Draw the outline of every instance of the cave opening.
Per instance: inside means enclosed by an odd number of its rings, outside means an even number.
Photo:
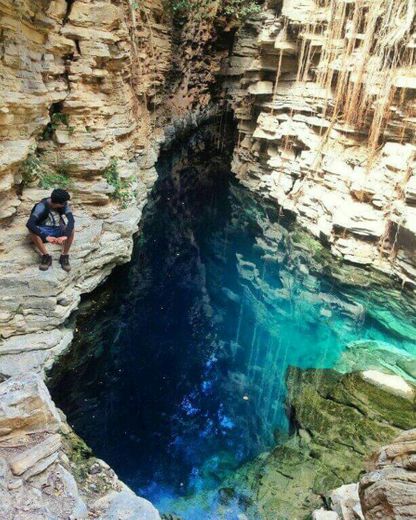
[[[256,518],[255,505],[245,483],[231,485],[228,480],[236,469],[296,431],[296,420],[286,408],[286,367],[331,368],[336,364],[345,346],[359,340],[387,342],[406,349],[406,340],[388,331],[366,312],[366,303],[337,286],[333,280],[313,272],[318,253],[293,240],[299,233],[295,223],[271,204],[261,202],[234,179],[230,167],[235,129],[221,130],[221,143],[218,136],[219,121],[208,123],[176,141],[162,153],[157,166],[159,176],[143,215],[131,262],[117,269],[103,286],[85,298],[77,314],[76,336],[70,351],[57,364],[50,375],[49,386],[54,399],[76,431],[100,458],[104,459],[135,492],[151,501],[163,512],[172,512],[187,520],[203,518],[227,504],[228,518],[236,518],[236,512],[251,510],[249,518]]]

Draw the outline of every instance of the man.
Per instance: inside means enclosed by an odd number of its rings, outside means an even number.
[[[70,196],[68,192],[62,189],[54,189],[50,197],[42,200],[33,207],[30,217],[26,225],[30,232],[31,240],[42,255],[39,269],[46,272],[52,264],[52,257],[49,255],[45,246],[46,243],[57,244],[62,245],[62,251],[59,262],[62,268],[67,272],[71,270],[69,259],[69,251],[74,238],[74,218],[70,207],[68,203]]]

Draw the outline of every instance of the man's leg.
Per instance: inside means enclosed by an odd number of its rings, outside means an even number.
[[[47,255],[48,253],[44,243],[43,242],[41,238],[37,235],[33,233],[30,233],[30,237],[32,242],[38,250],[42,255]]]
[[[41,262],[38,268],[42,271],[47,271],[52,264],[52,258],[48,253],[44,243],[43,242],[41,238],[33,233],[30,233],[31,240],[42,256],[41,258]]]
[[[74,239],[74,236],[75,232],[73,230],[71,234],[63,244],[62,255],[68,255],[70,249]]]
[[[67,272],[71,271],[71,267],[69,262],[69,258],[68,254],[74,239],[74,230],[71,235],[63,242],[62,253],[60,259],[60,264],[63,270]]]

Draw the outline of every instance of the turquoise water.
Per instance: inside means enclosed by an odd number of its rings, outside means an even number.
[[[160,176],[145,214],[132,262],[116,271],[107,284],[86,301],[78,319],[75,344],[51,383],[53,397],[68,416],[69,422],[102,459],[106,460],[124,481],[138,493],[154,502],[163,511],[176,512],[185,520],[219,517],[220,483],[237,467],[287,436],[290,429],[285,407],[285,373],[288,366],[329,368],[337,366],[347,345],[363,339],[385,342],[385,348],[415,355],[412,335],[416,326],[411,305],[399,290],[392,290],[386,297],[361,285],[357,289],[334,281],[327,271],[320,272],[319,253],[307,242],[291,240],[299,233],[291,221],[282,217],[274,207],[258,202],[237,183],[210,151],[197,153],[181,168],[172,155],[166,154],[159,164]],[[224,517],[237,519],[238,505]],[[390,304],[396,299],[398,315]],[[210,173],[206,174],[207,161],[211,163]]]

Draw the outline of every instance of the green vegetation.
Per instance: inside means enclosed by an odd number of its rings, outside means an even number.
[[[136,195],[136,191],[132,189],[132,185],[135,177],[130,177],[126,179],[120,177],[118,170],[118,164],[116,159],[112,159],[108,167],[103,172],[104,177],[109,185],[114,188],[113,192],[109,195],[112,199],[120,203],[123,208],[126,208],[130,202],[132,202]]]
[[[45,173],[40,177],[39,182],[39,186],[44,189],[55,188],[62,188],[64,189],[70,187],[72,184],[72,182],[68,175],[69,174],[60,173],[57,171]]]
[[[23,186],[27,186],[31,184],[37,180],[42,174],[42,167],[40,159],[33,151],[28,156],[23,162],[21,166],[21,170],[22,180]]]
[[[191,14],[199,15],[203,17],[208,16],[213,13],[220,16],[224,16],[241,20],[246,18],[251,15],[258,13],[261,9],[260,3],[256,0],[165,0],[166,7],[174,14],[182,16],[187,16]],[[133,8],[140,8],[140,0],[130,0],[130,3]]]
[[[67,188],[72,186],[72,181],[69,175],[69,169],[68,164],[63,162],[59,163],[54,168],[41,161],[41,157],[34,152],[31,152],[21,166],[22,182],[24,187],[29,185],[34,184],[44,189],[57,188]]]
[[[69,134],[72,135],[74,131],[74,127],[69,125],[69,120],[68,115],[60,112],[57,112],[51,115],[51,121],[47,125],[44,130],[42,136],[42,140],[47,140],[52,138],[54,131],[58,129],[61,126],[65,126],[67,129]]]
[[[239,19],[244,19],[252,15],[257,13],[261,11],[261,6],[254,0],[226,0],[221,2],[221,6],[220,10],[225,16],[235,17]]]
[[[93,456],[93,452],[87,445],[76,433],[71,430],[63,435],[63,444],[64,450],[69,459],[70,460],[74,476],[78,482],[84,482],[88,476],[88,470]]]

